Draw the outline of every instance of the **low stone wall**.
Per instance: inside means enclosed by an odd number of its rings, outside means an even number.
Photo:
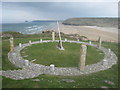
[[[10,78],[18,80],[21,79],[26,79],[36,77],[42,74],[58,75],[67,76],[76,76],[80,75],[93,73],[95,72],[102,71],[108,69],[112,67],[112,65],[116,64],[118,59],[117,60],[117,56],[111,51],[103,47],[99,48],[98,47],[97,45],[87,43],[78,41],[72,41],[66,40],[68,41],[62,41],[64,42],[77,43],[89,45],[97,48],[104,52],[105,56],[104,55],[104,59],[97,63],[96,64],[86,65],[84,71],[80,71],[78,67],[65,67],[67,68],[59,67],[54,67],[54,71],[50,66],[40,65],[42,64],[37,64],[33,63],[28,60],[28,64],[30,65],[26,65],[26,60],[23,59],[20,54],[20,51],[24,48],[33,44],[44,43],[52,42],[54,41],[50,40],[43,40],[45,41],[40,42],[42,41],[31,42],[31,43],[22,44],[22,47],[17,46],[16,48],[15,46],[15,51],[13,52],[9,52],[8,54],[8,58],[10,61],[10,62],[14,64],[18,67],[23,68],[20,70],[12,70],[2,71],[2,75]],[[59,42],[59,40],[55,40],[54,42],[58,42]]]

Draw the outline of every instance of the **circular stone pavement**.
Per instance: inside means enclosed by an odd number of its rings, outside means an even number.
[[[22,47],[17,46],[16,48],[15,46],[15,51],[13,52],[9,52],[8,54],[8,58],[10,61],[10,62],[14,64],[18,67],[22,68],[22,70],[13,70],[15,71],[9,70],[9,72],[5,71],[2,72],[2,75],[8,77],[12,78],[13,79],[23,79],[36,77],[42,74],[58,75],[69,76],[76,76],[86,74],[88,74],[101,71],[111,68],[113,65],[117,63],[117,59],[118,60],[116,55],[110,50],[103,47],[99,48],[98,47],[97,45],[93,44],[91,44],[79,41],[62,41],[64,42],[77,43],[89,45],[94,47],[97,48],[103,52],[104,52],[105,56],[104,55],[104,59],[99,62],[95,63],[97,64],[86,65],[84,71],[81,71],[77,68],[79,67],[64,67],[66,68],[60,67],[55,67],[53,71],[50,66],[40,65],[42,64],[37,64],[33,63],[28,60],[23,59],[20,54],[20,51],[24,48],[33,44],[44,43],[52,42],[54,41],[50,40],[46,40],[42,41],[38,41],[30,43],[22,44]],[[59,42],[59,40],[55,40],[54,42],[55,42]],[[22,75],[19,78],[19,75],[17,75],[18,74]],[[12,75],[15,73],[15,75],[13,77]],[[16,74],[16,71],[18,73]],[[27,62],[28,64],[25,63]]]

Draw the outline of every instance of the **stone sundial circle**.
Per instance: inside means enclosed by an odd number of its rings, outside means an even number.
[[[98,46],[94,44],[91,44],[79,41],[63,40],[62,41],[62,42],[77,43],[88,45],[92,46],[99,49],[100,50],[105,54],[104,59],[99,62],[95,63],[97,64],[86,65],[84,69],[84,71],[81,71],[77,68],[79,67],[54,67],[54,65],[48,66],[43,65],[39,64],[34,64],[36,63],[31,62],[28,60],[23,59],[23,58],[20,53],[20,51],[24,48],[33,44],[44,43],[53,42],[53,40],[41,40],[39,41],[31,42],[24,44],[19,44],[21,45],[14,48],[14,52],[11,52],[11,50],[8,54],[8,58],[10,61],[11,62],[17,66],[18,67],[25,69],[31,70],[38,73],[46,74],[55,75],[70,76],[76,76],[84,74],[88,74],[101,71],[111,68],[113,65],[117,63],[117,59],[118,60],[116,55],[110,50],[103,47],[98,48]],[[54,42],[59,42],[59,40],[54,40]]]

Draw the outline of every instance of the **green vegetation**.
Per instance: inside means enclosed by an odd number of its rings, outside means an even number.
[[[72,43],[63,43],[63,47],[66,49],[63,51],[62,51],[57,48],[56,47],[58,43],[41,43],[43,44],[38,44],[32,45],[28,47],[27,47],[20,52],[24,52],[26,53],[21,53],[23,57],[28,60],[32,60],[35,59],[37,60],[33,63],[36,63],[46,65],[55,64],[55,66],[60,67],[78,67],[78,64],[80,56],[80,44]],[[103,59],[104,54],[100,51],[97,51],[99,50],[93,47],[89,46],[88,45],[87,52],[86,62],[87,66],[89,64],[93,64],[98,62]],[[24,57],[24,56],[28,55],[28,57]]]
[[[9,42],[8,40],[4,40],[2,43],[2,69],[4,70],[17,69],[19,68],[17,67],[8,60],[8,53],[10,49]]]
[[[110,88],[117,88],[118,86],[118,65],[119,64],[115,65],[111,68],[107,70],[99,72],[86,75],[76,76],[58,76],[44,75],[40,75],[40,76],[33,79],[40,79],[40,81],[36,82],[31,79],[21,80],[14,80],[4,77],[3,78],[3,83],[2,81],[3,88],[101,88],[102,86],[106,86]],[[9,61],[7,58],[7,54],[9,51],[9,43],[8,39],[4,38],[3,40],[3,44],[2,49],[3,49],[2,58],[3,70],[18,69],[18,68],[11,63]],[[39,35],[38,37],[35,35],[29,35],[32,37],[27,37],[20,36],[19,38],[15,37],[15,46],[18,45],[19,42],[24,43],[28,42],[30,40],[35,41],[39,40],[40,37],[43,37]],[[115,54],[116,53],[117,56],[120,55],[120,52],[118,55],[118,44],[116,43],[103,42],[103,44],[102,45],[107,48],[111,48],[112,52],[113,50]],[[75,81],[76,82],[69,83],[62,81],[62,79],[70,79]],[[108,80],[114,83],[114,85],[110,85],[104,82],[104,80]],[[48,37],[44,36],[44,39],[50,39],[52,38]],[[87,48],[90,49],[90,48],[91,47]],[[91,48],[93,48],[92,46]],[[89,50],[88,51],[89,53]]]
[[[22,34],[18,32],[3,32],[2,43],[1,42],[2,46],[2,69],[4,70],[8,70],[12,69],[10,70],[16,69],[20,69],[17,67],[8,60],[8,55],[7,57],[9,50],[10,52],[9,38],[11,35],[14,37],[14,45],[16,46],[20,43],[25,44],[23,43],[28,43],[30,39],[32,41],[36,41],[40,40],[41,37],[43,40],[51,40],[51,32],[47,31],[48,32],[42,32],[42,34],[36,34],[28,35]],[[62,33],[63,40],[64,38],[68,38],[70,40],[77,40],[74,38],[72,38],[67,35],[66,35]],[[58,39],[58,35],[56,35],[56,39]]]
[[[5,78],[4,76],[3,81],[3,88],[101,88],[102,86],[106,86],[110,88],[117,88],[118,86],[118,71],[117,73],[118,69],[116,64],[115,66],[114,66],[111,68],[105,71],[102,71],[100,72],[87,75],[77,76],[68,76],[70,77],[64,76],[58,76],[44,75],[40,75],[40,76],[33,79],[40,79],[40,81],[36,82],[34,81],[33,83],[32,79],[20,80],[12,80],[8,78]],[[68,79],[73,80],[76,82],[69,83],[62,81],[62,79]],[[109,80],[115,83],[115,85],[110,85],[104,82],[104,80]]]
[[[118,23],[118,19],[116,18],[71,18],[69,19],[68,19],[64,21],[63,20],[63,24],[67,25],[71,25],[82,26],[93,26],[106,27],[116,27],[117,29],[118,25],[117,27]]]

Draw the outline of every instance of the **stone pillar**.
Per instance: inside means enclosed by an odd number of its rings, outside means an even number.
[[[108,50],[108,53],[112,52],[111,51],[110,47]]]
[[[19,43],[19,47],[22,47],[22,45],[23,44]]]
[[[52,41],[56,40],[55,39],[55,32],[53,30],[52,35]]]
[[[42,39],[40,39],[41,44],[42,43]]]
[[[14,51],[14,38],[12,36],[10,39],[10,51]]]
[[[89,44],[92,44],[91,40],[90,42],[89,40]]]
[[[67,40],[67,38],[65,38],[65,43]]]
[[[31,44],[32,43],[30,39],[29,44]]]
[[[83,44],[82,44],[80,48],[80,70],[83,71],[84,71],[86,58],[86,52],[87,54],[86,50],[87,52],[87,46]]]
[[[50,69],[53,73],[54,71],[54,66],[55,68],[54,64],[52,64],[50,65]]]
[[[102,41],[100,36],[98,41],[99,43],[98,47],[101,48]]]
[[[25,66],[28,66],[29,65],[29,61],[27,60],[25,60]]]

